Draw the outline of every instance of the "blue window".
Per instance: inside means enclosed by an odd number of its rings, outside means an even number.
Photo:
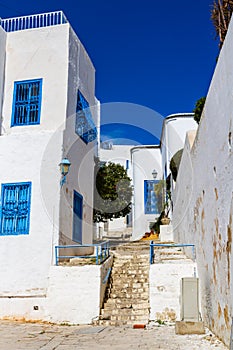
[[[78,192],[74,191],[73,204],[73,241],[77,242],[81,244],[82,244],[82,228],[83,208],[83,198]]]
[[[160,181],[156,180],[144,180],[144,204],[145,214],[159,214],[159,207],[158,209],[159,203],[158,204],[159,199],[160,198],[157,198],[155,191],[155,185]]]
[[[41,101],[42,89],[42,79],[36,79],[38,80],[20,81],[14,83],[14,89],[13,104],[12,119],[11,126],[32,125],[40,123]]]
[[[78,90],[77,98],[76,115],[76,120],[75,131],[86,144],[96,139],[97,135],[97,130],[92,118],[92,115],[89,106],[89,104],[80,91]]]
[[[16,235],[29,234],[30,209],[31,195],[31,182],[26,182],[25,183],[3,184],[2,185],[1,200],[0,215],[0,235]]]

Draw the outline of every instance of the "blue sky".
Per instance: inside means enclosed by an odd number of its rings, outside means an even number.
[[[115,108],[115,103],[132,104],[146,107],[143,116],[151,109],[157,116],[144,116],[137,127],[152,133],[156,138],[160,133],[162,116],[182,112],[191,112],[195,105],[195,101],[202,96],[206,95],[216,62],[218,51],[218,43],[214,40],[215,34],[210,18],[210,10],[214,0],[168,0],[164,1],[156,0],[78,0],[74,1],[64,0],[31,1],[25,0],[0,0],[0,17],[4,18],[58,10],[63,10],[69,21],[83,43],[93,62],[96,69],[96,96],[103,105],[102,128],[104,139],[113,136],[117,138],[117,129],[122,134],[124,126],[120,124],[126,124],[125,133],[132,136],[134,123],[133,119],[125,113],[123,121],[119,122],[117,116],[112,117],[112,113]],[[149,135],[145,133],[145,141],[135,140],[135,143],[154,143]],[[104,104],[110,104],[111,108],[105,108]],[[108,113],[103,112],[107,109]]]

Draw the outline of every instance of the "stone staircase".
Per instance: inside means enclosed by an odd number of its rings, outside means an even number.
[[[147,324],[149,319],[149,242],[132,242],[117,247],[112,252],[114,259],[108,288],[107,288],[105,301],[99,317],[95,324],[109,326],[107,325],[115,326],[139,324]]]

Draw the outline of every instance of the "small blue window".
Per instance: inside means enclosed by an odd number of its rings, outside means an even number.
[[[1,202],[0,213],[0,235],[18,235],[29,234],[30,211],[31,193],[31,182],[26,182],[24,183],[2,184]]]
[[[155,185],[160,181],[156,180],[145,180],[144,183],[144,204],[145,214],[158,214],[159,212],[159,207],[158,209],[159,204],[159,202],[158,204],[159,198],[157,198],[155,191]]]
[[[95,140],[97,136],[97,130],[92,118],[91,110],[90,109],[89,104],[80,91],[78,90],[77,98],[76,115],[76,120],[75,131],[86,144],[87,144]]]
[[[14,86],[13,107],[12,116],[12,121],[11,126],[32,125],[40,123],[41,101],[42,89],[42,79],[33,80],[16,82],[15,81]]]

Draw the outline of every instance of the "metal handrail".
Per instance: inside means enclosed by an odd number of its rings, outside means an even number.
[[[55,265],[57,266],[59,262],[59,259],[82,258],[94,258],[95,256],[96,265],[100,264],[104,261],[110,256],[110,252],[109,241],[107,241],[97,244],[74,245],[59,245],[55,246]],[[80,255],[59,255],[59,251],[60,249],[79,248],[89,248],[87,247],[91,247],[95,248],[95,255]]]
[[[195,246],[194,244],[181,244],[163,243],[153,243],[153,241],[151,241],[150,244],[150,264],[153,264],[154,262],[154,247],[192,247],[192,251],[193,259],[194,260],[196,259]]]
[[[54,11],[56,12],[51,12],[47,13],[30,15],[4,19],[0,18],[0,25],[6,32],[10,32],[22,30],[38,28],[57,25],[62,24],[68,23],[68,21],[63,12],[64,11]]]

